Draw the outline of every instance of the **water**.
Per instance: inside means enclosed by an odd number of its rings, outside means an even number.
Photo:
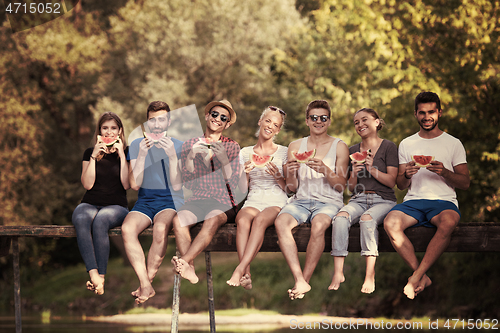
[[[41,317],[35,317],[23,316],[22,327],[22,333],[106,333],[110,332],[115,333],[139,333],[170,332],[170,326],[152,325],[135,326],[131,325],[125,325],[87,321],[82,320],[81,317],[63,317],[51,318],[50,323],[42,323]],[[272,330],[266,329],[252,328],[245,325],[228,327],[221,326],[217,326],[217,332],[224,332],[259,333],[280,333],[303,332],[313,333],[337,331],[375,332],[379,332],[382,330],[395,330],[415,332],[438,332],[451,331],[443,326],[438,329],[429,329],[429,322],[418,323],[414,322],[399,323],[402,327],[397,327],[398,322],[390,322],[386,321],[385,325],[378,322],[372,325],[370,330],[365,322],[355,328],[349,329],[346,322],[342,328],[341,323],[337,323],[336,327],[334,323],[322,322],[321,320],[315,324],[311,323],[292,322],[290,326],[285,328]],[[15,333],[15,321],[13,317],[0,317],[0,333]],[[209,325],[201,327],[197,330],[192,329],[188,330],[182,329],[178,331],[181,333],[192,333],[209,332]],[[468,332],[477,330],[467,330]],[[353,319],[354,322],[359,319]]]

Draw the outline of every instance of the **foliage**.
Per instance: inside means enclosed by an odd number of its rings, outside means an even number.
[[[119,114],[126,124],[127,133],[145,120],[145,108],[152,99],[164,99],[173,109],[195,103],[201,116],[204,105],[211,100],[226,98],[232,102],[238,114],[238,122],[226,133],[244,146],[255,143],[254,133],[260,112],[268,105],[276,105],[288,112],[287,125],[276,140],[283,145],[308,134],[303,115],[307,102],[317,98],[327,99],[332,104],[333,122],[330,132],[350,145],[360,141],[352,127],[352,114],[362,106],[377,109],[388,125],[380,135],[397,143],[418,130],[413,114],[413,99],[420,90],[433,90],[442,97],[444,112],[440,127],[461,140],[465,145],[472,182],[469,191],[458,191],[463,221],[499,221],[500,201],[500,32],[499,27],[500,3],[486,0],[452,1],[411,0],[402,2],[393,0],[318,0],[278,1],[196,0],[192,1],[126,0],[99,1],[89,0],[75,7],[71,13],[33,29],[13,34],[3,13],[0,31],[0,225],[68,224],[73,210],[84,193],[79,179],[82,153],[89,144],[96,116],[104,111],[112,110]],[[424,304],[443,303],[438,313],[474,315],[473,311],[497,311],[493,297],[497,284],[480,291],[468,287],[481,275],[498,276],[495,254],[459,254],[446,257],[436,265],[438,291],[423,296],[417,305],[410,305],[393,286],[402,285],[408,273],[398,257],[382,256],[379,267],[391,267],[390,272],[379,271],[377,295],[360,298],[356,289],[359,283],[347,284],[334,297],[318,288],[308,297],[316,302],[303,302],[308,308],[340,315],[365,314],[374,309],[389,316],[403,313],[404,308],[424,313]],[[289,304],[285,293],[275,293],[275,286],[291,280],[286,263],[257,265],[254,272],[262,278],[253,287],[264,292],[257,296],[238,290],[228,296],[224,283],[229,266],[219,273],[216,298],[227,307],[245,305],[294,312],[303,305]],[[28,262],[33,276],[81,260],[75,247],[72,252],[60,241],[22,240],[23,262]],[[322,260],[314,283],[326,285],[331,262]],[[183,287],[191,309],[199,307],[200,289]],[[345,270],[351,270],[354,283],[363,274],[356,258]]]

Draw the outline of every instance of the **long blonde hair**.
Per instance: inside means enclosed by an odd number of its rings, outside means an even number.
[[[96,143],[97,145],[97,135],[101,135],[100,130],[103,123],[110,120],[114,120],[118,126],[121,131],[119,135],[121,141],[122,141],[124,149],[127,145],[126,143],[125,132],[122,122],[118,115],[112,112],[104,112],[99,118],[98,122],[97,122],[95,131],[92,142],[94,147]],[[102,159],[105,153],[103,152],[99,152],[98,156],[96,157],[96,161],[98,161]]]

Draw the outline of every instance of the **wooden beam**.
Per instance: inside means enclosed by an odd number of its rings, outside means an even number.
[[[489,223],[460,223],[453,233],[451,242],[446,251],[451,252],[500,252],[500,223]],[[6,242],[6,237],[77,237],[73,226],[45,225],[37,226],[0,226],[0,238]],[[218,232],[206,250],[214,252],[236,252],[236,224],[227,222]],[[412,242],[417,252],[424,252],[436,229],[423,227],[406,229],[406,234]],[[310,224],[304,224],[293,229],[295,239],[300,252],[305,252],[310,234]],[[274,226],[270,226],[266,231],[264,242],[261,251],[266,252],[279,252],[278,238]],[[360,252],[359,233],[359,224],[351,228],[349,239],[349,252]],[[379,252],[393,252],[394,250],[382,226],[379,226]],[[331,252],[331,227],[325,232],[325,252]],[[197,224],[190,230],[193,237],[197,235],[201,228],[201,224]],[[110,236],[121,236],[121,228],[110,229]],[[147,236],[152,236],[152,228],[148,228],[140,235]],[[168,237],[174,238],[171,232]]]

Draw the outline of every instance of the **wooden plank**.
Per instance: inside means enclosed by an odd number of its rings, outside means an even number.
[[[446,251],[451,252],[500,252],[500,223],[461,223],[454,232],[449,246]],[[222,252],[236,252],[236,224],[226,224],[219,231],[205,251]],[[412,242],[416,252],[425,252],[429,242],[434,235],[436,228],[417,227],[407,229],[405,233]],[[299,252],[305,252],[310,234],[310,225],[306,224],[293,228],[293,232]],[[266,230],[265,237],[261,252],[280,252],[277,236],[273,225]],[[350,230],[348,251],[353,252],[361,252],[359,237],[359,225],[355,225]],[[379,226],[379,252],[394,252],[392,245],[382,226]],[[325,252],[331,252],[331,226],[325,233]],[[197,225],[192,228],[192,237],[196,236],[202,225]]]
[[[452,252],[500,252],[500,223],[460,223],[452,235],[452,239],[447,251]],[[74,227],[69,225],[64,226],[54,225],[42,225],[38,226],[0,226],[0,234],[2,241],[9,237],[76,237]],[[236,252],[236,224],[228,223],[221,228],[205,251],[222,252]],[[412,242],[417,252],[424,252],[436,229],[423,227],[406,229],[406,234]],[[310,234],[310,224],[304,224],[293,229],[294,237],[300,252],[305,252]],[[261,252],[279,252],[278,238],[273,225],[267,230]],[[359,233],[359,224],[351,228],[349,239],[349,252],[360,252]],[[382,226],[379,226],[379,252],[393,252],[394,250]],[[331,227],[325,232],[325,252],[331,252]],[[193,237],[197,235],[201,228],[201,224],[197,224],[190,230]],[[110,236],[121,236],[121,228],[110,229]],[[152,228],[148,228],[140,235],[147,236],[152,235]],[[171,232],[168,237],[174,238]]]

